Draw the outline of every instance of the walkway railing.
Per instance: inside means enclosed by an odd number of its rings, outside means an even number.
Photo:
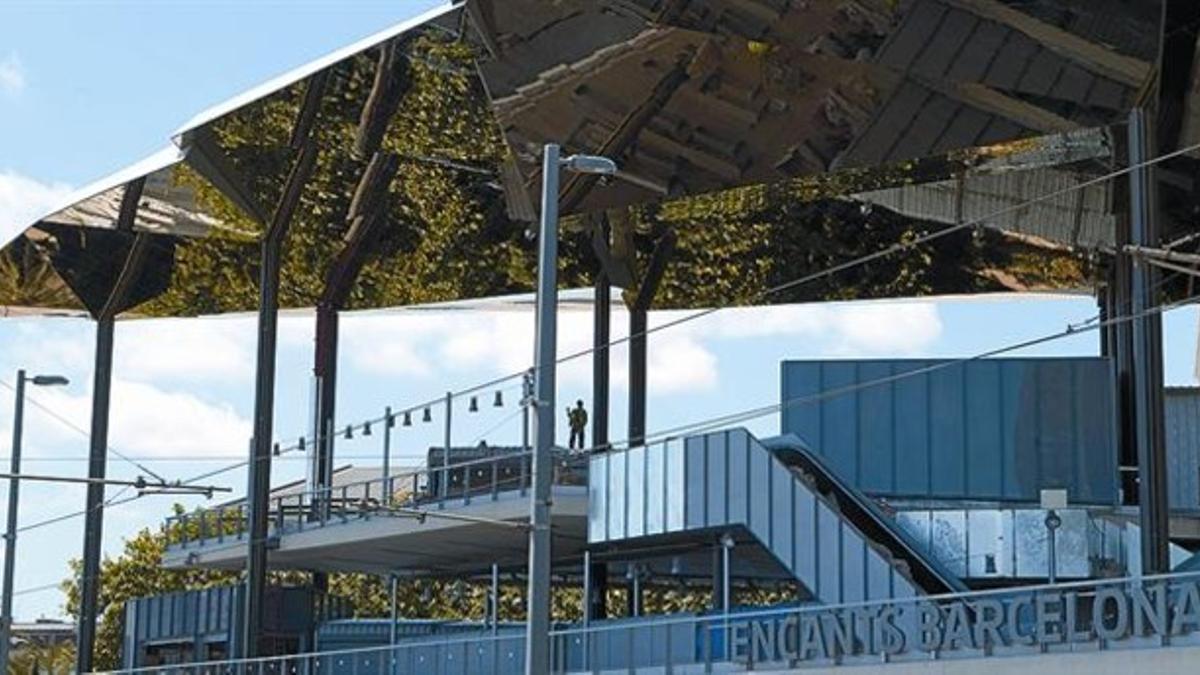
[[[593,625],[555,629],[550,634],[553,673],[645,672],[666,673],[816,668],[867,663],[922,661],[1084,652],[1097,654],[1113,650],[1200,645],[1200,573],[1179,574],[1002,589],[898,600],[769,608],[710,615],[678,615],[607,621]],[[524,634],[515,631],[446,638],[422,638],[388,646],[246,660],[148,667],[117,672],[127,675],[319,675],[418,675],[516,674],[524,671]]]
[[[420,516],[425,511],[464,506],[481,499],[497,500],[504,492],[524,495],[531,482],[531,452],[499,451],[485,458],[444,465],[428,466],[399,474],[277,497],[272,500],[269,515],[273,536],[378,515]],[[243,502],[169,517],[166,522],[172,548],[181,548],[213,542],[244,540],[248,531],[247,507]],[[554,485],[587,485],[587,457],[578,453],[555,452]]]

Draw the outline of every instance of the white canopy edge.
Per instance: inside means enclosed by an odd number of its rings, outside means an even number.
[[[47,209],[31,222],[26,223],[8,239],[0,243],[0,248],[8,246],[29,228],[48,217],[65,210],[112,189],[120,187],[133,180],[151,175],[156,172],[175,165],[183,161],[186,153],[174,145],[169,145],[142,159],[73,191],[64,197],[52,207]]]

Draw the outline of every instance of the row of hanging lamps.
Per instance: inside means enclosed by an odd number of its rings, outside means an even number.
[[[494,392],[493,407],[500,408],[504,406],[503,393],[501,389]],[[478,397],[473,395],[469,400],[468,412],[474,413],[479,412]],[[412,427],[412,410],[407,410],[403,412],[402,427]],[[423,407],[422,422],[427,423],[432,422],[432,410],[430,406]],[[347,425],[343,433],[343,439],[350,440],[354,439],[354,425]],[[387,428],[395,428],[395,415],[389,414],[382,418]],[[362,424],[362,436],[372,436],[371,421],[367,421]],[[306,437],[300,437],[295,448],[301,451],[306,449]],[[277,456],[281,454],[280,443],[275,443],[273,453]]]

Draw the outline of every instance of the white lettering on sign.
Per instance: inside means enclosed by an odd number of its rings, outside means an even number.
[[[740,621],[729,625],[732,660],[739,663],[822,660],[836,661],[845,656],[870,655],[894,655],[916,651],[928,653],[1013,646],[1120,641],[1135,636],[1178,636],[1200,631],[1200,579],[1183,582],[1103,586],[1091,591],[1052,591],[935,602],[915,600],[852,609],[802,610],[772,618]]]

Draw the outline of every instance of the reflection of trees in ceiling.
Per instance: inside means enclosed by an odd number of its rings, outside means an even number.
[[[404,57],[389,67],[387,78],[402,95],[396,113],[366,125],[383,133],[382,149],[401,158],[401,166],[382,202],[386,225],[372,235],[370,258],[348,300],[353,308],[483,297],[532,289],[535,260],[525,221],[536,215],[537,151],[545,141],[562,141],[568,152],[598,152],[620,160],[620,180],[567,179],[562,197],[568,213],[605,212],[614,230],[614,259],[633,283],[654,240],[669,226],[679,238],[657,307],[686,307],[757,301],[771,284],[988,212],[988,205],[1036,195],[1097,175],[1114,161],[1104,128],[1088,136],[1092,155],[1058,147],[1064,132],[1119,121],[1148,70],[1146,46],[1087,19],[1088,3],[1060,0],[1013,3],[991,0],[560,0],[471,0],[466,41],[441,30],[412,31],[393,40]],[[295,156],[289,137],[305,90],[306,78],[184,134],[187,160],[150,174],[134,229],[180,235],[164,291],[138,308],[140,314],[173,315],[253,310],[257,302],[257,234],[273,209]],[[1061,202],[987,225],[1022,236],[965,233],[792,295],[788,299],[892,296],[1015,288],[1080,287],[1087,284],[1088,267],[1062,246],[1086,247],[1112,239],[1109,186],[1096,186],[1078,204]],[[284,306],[311,306],[320,295],[327,268],[348,235],[348,207],[369,158],[358,153],[364,112],[378,73],[381,50],[375,47],[332,65],[316,123],[320,152],[288,239],[280,298]],[[588,217],[566,223],[561,277],[565,286],[587,283],[595,267]],[[88,227],[112,227],[120,188],[69,208],[60,221]],[[1155,35],[1148,11],[1105,0],[1110,15]],[[50,241],[44,232],[29,239],[49,261]],[[0,303],[22,302],[26,289],[3,292]]]

